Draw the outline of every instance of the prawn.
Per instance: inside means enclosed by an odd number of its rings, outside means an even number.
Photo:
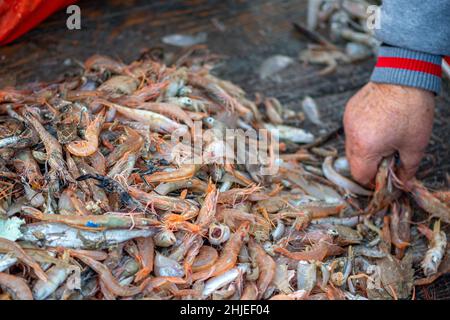
[[[182,132],[187,132],[186,126],[180,124],[158,113],[146,110],[136,109],[126,107],[100,98],[97,102],[98,102],[108,107],[117,109],[116,110],[120,113],[128,118],[132,119],[136,121],[144,123],[149,125],[152,130],[162,133],[171,133],[178,129]]]
[[[217,190],[215,185],[210,182],[207,190],[205,199],[201,209],[200,210],[195,223],[203,230],[207,229],[212,222],[215,218],[217,201],[219,193]]]
[[[334,244],[330,243],[330,239],[324,238],[319,240],[318,244],[314,246],[311,250],[307,251],[297,252],[291,252],[284,248],[280,247],[275,248],[274,251],[283,255],[291,259],[298,260],[314,261],[314,260],[318,261],[322,261],[328,256],[338,255],[343,253],[344,249]]]
[[[407,242],[402,240],[399,233],[400,223],[400,217],[398,205],[397,203],[394,203],[392,207],[392,212],[390,222],[390,230],[392,237],[392,244],[399,249],[405,249],[410,244]]]
[[[158,209],[166,211],[171,211],[175,213],[182,213],[185,218],[189,219],[196,216],[199,210],[192,202],[183,199],[166,196],[162,196],[155,193],[147,193],[138,189],[134,187],[128,186],[128,191],[131,196],[142,203],[146,205],[150,205]]]
[[[212,267],[214,265],[218,258],[218,254],[217,250],[210,246],[202,246],[199,251],[193,262],[191,267],[193,272],[199,272],[207,269]]]
[[[137,295],[141,292],[143,288],[142,286],[138,287],[131,286],[127,287],[120,284],[118,280],[114,277],[109,269],[103,264],[85,255],[80,254],[76,252],[72,252],[72,255],[80,260],[95,271],[99,276],[101,280],[107,289],[113,294],[117,296],[125,296],[125,297]]]
[[[144,140],[140,134],[135,130],[130,128],[131,127],[124,126],[126,140],[112,151],[106,158],[106,164],[108,168],[115,164],[118,160],[122,158],[124,154],[128,152],[131,153],[137,153],[142,147],[144,143]]]
[[[35,271],[36,275],[40,280],[47,281],[48,277],[37,262],[29,255],[16,243],[9,240],[5,238],[0,238],[0,251],[5,251],[8,253],[10,252],[14,254],[16,258],[33,269]]]
[[[441,219],[444,223],[450,223],[450,207],[443,203],[424,187],[419,181],[415,180],[413,183],[413,187],[411,193],[414,199],[419,206],[434,217]]]
[[[391,203],[393,199],[392,190],[392,185],[389,178],[389,174],[390,170],[393,166],[394,162],[394,158],[390,159],[383,159],[378,170],[375,180],[375,190],[372,198],[368,206],[366,211],[370,214],[375,213],[387,207]]]
[[[240,103],[235,98],[231,96],[222,88],[218,84],[209,82],[202,78],[197,75],[191,74],[189,77],[189,81],[193,86],[198,87],[204,90],[212,100],[222,106],[226,109],[231,112],[237,111],[239,115],[243,116],[243,118],[249,121],[253,119],[253,115],[252,111]]]
[[[238,256],[245,238],[249,230],[249,222],[243,222],[236,231],[237,232],[233,233],[229,240],[225,245],[222,253],[214,265],[207,269],[197,272],[192,275],[192,280],[195,281],[201,279],[205,279],[219,275],[233,268],[237,262]]]
[[[194,124],[189,114],[176,104],[170,103],[166,103],[149,102],[145,103],[138,104],[138,108],[141,109],[154,112],[156,113],[163,114],[169,117],[174,118],[185,123],[188,127],[193,128]]]
[[[274,278],[276,270],[276,264],[275,262],[256,241],[251,238],[249,241],[248,246],[252,257],[256,263],[259,269],[259,276],[257,281],[258,295],[257,294],[258,299],[261,299]]]
[[[185,179],[191,178],[197,173],[201,166],[194,164],[185,164],[181,165],[179,169],[171,172],[157,172],[150,175],[144,177],[147,183],[162,182],[173,182]]]
[[[17,300],[33,300],[33,296],[31,291],[26,281],[22,278],[1,272],[0,273],[0,285],[6,288],[13,294],[13,298]]]
[[[44,178],[40,171],[39,166],[33,157],[31,152],[28,148],[24,150],[21,150],[16,153],[13,160],[13,164],[15,168],[18,173],[24,175],[27,179],[28,183],[34,188],[38,190],[44,185]]]
[[[144,238],[137,238],[136,240],[139,252],[139,259],[143,268],[137,272],[135,276],[134,282],[138,282],[149,276],[153,269],[154,260],[155,248],[154,242],[152,237],[148,237]]]
[[[104,112],[98,114],[94,120],[89,123],[87,127],[85,132],[85,136],[86,140],[80,141],[74,141],[70,143],[66,146],[67,150],[72,154],[76,156],[83,157],[89,156],[93,154],[97,151],[98,147],[99,133],[100,135],[101,128],[104,121]]]
[[[257,300],[258,296],[258,288],[254,281],[250,281],[245,285],[244,290],[240,298],[240,300]]]
[[[447,238],[445,232],[440,230],[440,220],[437,220],[434,225],[433,231],[429,230],[426,226],[422,225],[418,227],[419,231],[427,237],[430,242],[428,249],[422,262],[421,266],[424,272],[425,276],[429,276],[437,273],[439,267],[446,252],[447,242]]]
[[[66,179],[71,182],[74,182],[74,180],[67,168],[65,162],[63,158],[62,148],[60,144],[57,139],[50,134],[43,126],[30,112],[26,111],[24,114],[25,119],[27,120],[36,131],[44,144],[47,155],[47,160],[50,166],[58,175],[64,182]]]

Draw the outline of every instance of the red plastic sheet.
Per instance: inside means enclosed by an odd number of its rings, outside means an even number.
[[[77,2],[76,0],[0,0],[0,45],[6,44],[16,39],[40,23],[57,10]]]

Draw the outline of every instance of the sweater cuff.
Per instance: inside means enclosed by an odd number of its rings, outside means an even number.
[[[441,88],[442,66],[442,57],[438,55],[434,55],[397,47],[393,47],[382,45],[379,50],[378,60],[371,77],[371,81],[381,83],[393,84],[407,86],[424,89],[439,94]]]

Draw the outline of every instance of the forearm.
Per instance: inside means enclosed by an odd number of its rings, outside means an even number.
[[[379,58],[371,80],[375,82],[404,85],[423,89],[439,93],[441,84],[441,69],[442,57],[450,54],[450,1],[444,0],[425,1],[421,0],[384,0],[381,12],[380,27],[376,32],[376,37],[384,43],[379,52]]]

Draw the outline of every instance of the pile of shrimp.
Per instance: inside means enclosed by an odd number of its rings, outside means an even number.
[[[294,300],[321,299],[413,299],[415,286],[430,283],[449,270],[446,234],[440,228],[450,222],[449,190],[430,191],[417,180],[408,189],[395,177],[395,158],[382,160],[373,191],[357,184],[350,177],[346,160],[334,148],[323,146],[326,140],[291,125],[295,112],[284,108],[277,99],[260,95],[252,102],[241,88],[209,73],[218,58],[201,48],[192,48],[165,63],[149,53],[129,65],[98,54],[89,58],[79,74],[58,82],[33,84],[0,90],[0,186],[0,299],[68,300],[73,299],[180,299],[225,300],[287,299]],[[265,175],[259,164],[210,162],[197,164],[189,162],[172,137],[176,131],[198,133],[204,129],[212,129],[201,145],[213,159],[221,150],[238,151],[215,135],[229,128],[266,128],[279,135],[279,154],[271,152],[274,140],[268,143],[269,165],[279,165],[278,171]],[[414,221],[414,203],[430,214],[428,221]]]

